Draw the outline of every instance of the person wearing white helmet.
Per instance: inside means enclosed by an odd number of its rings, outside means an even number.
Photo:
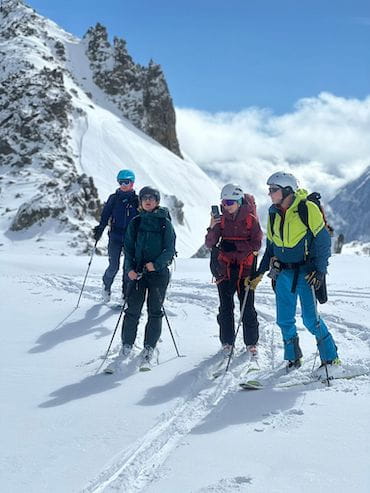
[[[119,187],[114,193],[110,195],[102,211],[99,225],[93,229],[93,236],[97,244],[100,239],[106,226],[110,225],[108,246],[109,264],[103,276],[102,298],[104,302],[109,302],[111,295],[111,287],[115,277],[119,270],[120,259],[123,249],[125,233],[130,222],[134,217],[138,215],[138,209],[139,203],[138,198],[134,189],[135,176],[134,172],[128,169],[118,171],[117,180]],[[124,297],[125,284],[123,278],[122,283],[122,297]]]
[[[299,342],[295,320],[297,301],[299,296],[302,312],[303,323],[310,332],[315,335],[322,365],[327,371],[328,365],[335,365],[339,363],[336,344],[325,323],[317,314],[315,290],[319,289],[326,273],[331,250],[331,239],[324,222],[323,216],[318,206],[307,199],[307,191],[299,188],[298,181],[293,174],[280,171],[269,176],[267,183],[272,204],[269,210],[267,229],[266,249],[256,274],[250,278],[250,288],[255,289],[266,271],[271,269],[269,275],[272,279],[276,295],[277,323],[281,328],[284,344],[284,358],[287,362],[287,370],[301,366],[302,353]],[[307,220],[306,225],[302,219],[302,204],[307,212]]]
[[[256,213],[254,200],[252,196],[245,194],[240,186],[235,184],[226,184],[221,191],[221,203],[222,215],[218,218],[212,215],[205,241],[206,246],[215,250],[217,255],[215,259],[216,268],[212,270],[216,280],[220,301],[219,312],[217,318],[219,326],[219,336],[224,354],[228,355],[232,352],[235,338],[234,313],[234,296],[237,291],[241,308],[245,294],[245,279],[255,271],[256,255],[261,246],[262,233]],[[242,319],[243,325],[243,336],[245,345],[252,355],[256,355],[257,349],[256,345],[259,338],[257,314],[254,305],[254,292],[249,290]]]

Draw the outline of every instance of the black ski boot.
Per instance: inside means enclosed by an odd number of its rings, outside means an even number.
[[[288,373],[296,369],[300,368],[302,363],[300,357],[299,359],[293,360],[289,360],[286,366],[286,372]]]

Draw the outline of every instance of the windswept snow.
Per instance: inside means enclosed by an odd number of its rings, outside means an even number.
[[[112,376],[97,372],[120,314],[113,306],[119,299],[119,279],[111,308],[99,301],[102,272],[106,266],[106,258],[94,257],[79,309],[75,308],[88,262],[88,257],[46,256],[4,253],[1,258],[0,287],[7,297],[1,308],[2,384],[1,419],[1,490],[14,493],[71,492],[92,493],[117,491],[155,493],[292,492],[368,492],[370,488],[368,460],[370,450],[368,413],[370,400],[370,332],[368,318],[370,303],[369,258],[349,255],[335,256],[331,263],[329,281],[329,303],[318,307],[334,334],[346,372],[365,374],[351,380],[335,380],[330,388],[320,383],[304,384],[310,377],[316,351],[313,338],[304,328],[299,318],[298,325],[305,358],[301,369],[287,376],[277,377],[282,361],[281,335],[275,324],[274,296],[266,278],[256,294],[260,325],[260,343],[259,370],[245,355],[239,335],[236,356],[227,375],[214,379],[211,374],[221,366],[216,318],[218,302],[216,287],[211,283],[207,260],[179,260],[169,288],[165,308],[182,357],[178,358],[165,321],[159,349],[159,364],[145,374],[137,372],[137,361],[143,335],[144,317],[141,323],[134,357]],[[242,392],[238,385],[242,379],[267,376],[269,384],[262,391]],[[120,347],[118,333],[113,346],[116,353]]]

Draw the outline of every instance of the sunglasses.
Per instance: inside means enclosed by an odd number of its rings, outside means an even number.
[[[237,200],[229,199],[226,199],[222,200],[222,205],[227,206],[231,206],[238,202]]]
[[[127,179],[120,179],[122,180],[118,180],[118,182],[120,185],[124,185],[126,186],[130,184],[131,182],[131,180]]]
[[[270,193],[275,193],[280,190],[281,190],[281,187],[269,187],[269,193],[272,194]]]
[[[157,199],[154,195],[150,194],[146,194],[141,197],[141,201],[157,201]]]

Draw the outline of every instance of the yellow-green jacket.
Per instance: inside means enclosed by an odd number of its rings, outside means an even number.
[[[299,189],[295,193],[293,202],[284,214],[281,209],[272,204],[269,210],[269,217],[267,227],[267,232],[266,249],[259,268],[259,272],[265,272],[269,267],[271,257],[275,257],[283,263],[301,263],[306,262],[307,266],[306,270],[316,270],[325,274],[331,252],[331,239],[329,234],[325,227],[323,216],[318,206],[309,200],[306,201],[308,216],[308,228],[303,223],[298,212],[298,204],[306,199],[307,195],[307,190]]]

